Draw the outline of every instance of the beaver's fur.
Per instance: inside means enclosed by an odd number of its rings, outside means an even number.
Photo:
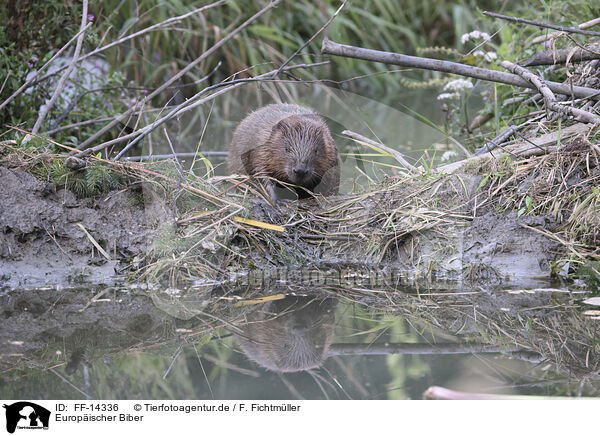
[[[310,109],[293,104],[271,104],[249,114],[239,125],[234,132],[228,158],[228,169],[231,174],[265,175],[282,182],[298,186],[295,191],[301,199],[311,195],[307,191],[329,195],[337,194],[339,186],[341,164],[336,146],[324,120]],[[272,199],[280,197],[275,191],[275,183],[266,182]]]

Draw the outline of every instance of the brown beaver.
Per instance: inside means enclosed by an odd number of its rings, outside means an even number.
[[[228,158],[228,170],[232,174],[265,175],[282,182],[281,185],[290,184],[297,186],[296,192],[299,198],[309,197],[311,192],[320,193],[324,195],[333,195],[338,192],[341,166],[337,148],[323,119],[311,110],[297,105],[287,104],[271,104],[252,112],[241,122],[234,132]],[[266,187],[274,201],[282,196],[275,191],[276,184],[269,180]]]

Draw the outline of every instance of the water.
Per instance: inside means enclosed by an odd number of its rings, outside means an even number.
[[[292,295],[256,289],[244,298],[234,289],[207,292],[193,287],[172,291],[142,289],[83,287],[78,289],[10,291],[1,297],[0,397],[7,399],[221,399],[419,399],[430,386],[440,386],[460,391],[493,394],[561,396],[598,396],[597,370],[600,363],[595,347],[599,335],[593,307],[581,302],[590,295],[585,289],[549,287],[556,284],[540,282],[540,288],[528,289],[497,287],[432,286],[429,290],[406,287],[387,289],[354,286],[337,290],[338,298],[331,288],[295,288]],[[256,302],[256,297],[269,295],[272,301]]]

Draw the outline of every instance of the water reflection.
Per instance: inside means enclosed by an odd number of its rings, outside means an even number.
[[[293,372],[312,369],[320,367],[326,358],[333,336],[335,325],[335,317],[334,312],[337,302],[332,298],[320,300],[307,297],[292,297],[269,302],[261,309],[251,313],[247,317],[248,323],[241,327],[242,332],[234,333],[241,348],[249,358],[263,367],[277,372]]]
[[[427,289],[335,289],[262,289],[209,292],[183,288],[180,293],[129,289],[87,289],[12,291],[0,297],[0,396],[6,399],[85,398],[211,399],[420,398],[432,384],[468,392],[516,394],[598,396],[599,357],[595,347],[599,337],[598,320],[584,315],[590,310],[581,302],[590,294],[582,290],[541,287],[533,289],[431,288]]]

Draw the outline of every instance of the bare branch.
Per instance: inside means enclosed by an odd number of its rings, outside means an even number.
[[[335,43],[325,38],[322,48],[322,53],[379,62],[407,67],[415,67],[423,69],[446,72],[488,81],[496,82],[525,88],[536,89],[531,83],[517,75],[483,68],[470,66],[453,62],[405,55],[396,53],[379,51]],[[554,92],[565,95],[581,97],[588,97],[600,100],[596,89],[559,83],[555,82],[546,82],[547,86]]]
[[[560,32],[551,32],[551,33],[534,38],[531,42],[532,45],[540,43],[545,41],[549,39],[553,39],[559,35],[565,34]],[[580,24],[579,23],[578,28],[581,29],[585,29],[600,24],[600,17]]]
[[[401,153],[396,150],[386,146],[378,142],[374,141],[359,134],[348,130],[344,130],[341,134],[353,139],[359,142],[363,142],[374,147],[392,155],[398,162],[411,172],[415,174],[419,174],[419,170],[408,162]]]
[[[523,63],[520,65],[527,67],[532,66],[561,64],[566,63],[567,59],[571,62],[580,62],[597,59],[600,59],[600,44],[593,44],[586,48],[575,49],[571,47],[554,51],[550,50],[536,53]]]
[[[58,57],[89,27],[92,25],[89,23],[75,35],[53,56],[39,69],[17,90],[8,98],[0,104],[0,111],[8,104],[17,96],[30,86],[43,71]]]
[[[219,49],[242,30],[265,13],[280,3],[281,0],[273,0],[267,5],[231,32],[216,43],[210,48],[167,81],[161,86],[147,96],[142,100],[138,102],[129,109],[117,117],[111,122],[106,125],[82,143],[79,148],[84,149],[105,133],[132,113],[145,105],[150,100],[161,93],[161,92],[194,68],[201,62]]]
[[[549,28],[565,32],[582,34],[592,36],[600,36],[600,32],[581,30],[583,29],[562,26],[538,22],[526,19],[508,16],[486,11],[483,11],[483,14],[492,17],[514,22],[526,24],[545,28]]]
[[[37,134],[45,118],[56,102],[62,92],[65,83],[70,76],[79,57],[84,38],[87,21],[88,0],[83,0],[82,15],[80,30],[72,60],[58,82],[55,90],[49,102],[42,109],[33,127],[32,132],[33,134]],[[31,137],[27,137],[23,140],[29,138]]]
[[[571,115],[584,122],[597,124],[600,123],[600,117],[590,112],[570,106],[558,104],[554,95],[547,85],[537,76],[524,68],[508,61],[502,61],[499,65],[519,75],[533,84],[543,96],[549,110],[567,115]]]
[[[251,78],[237,79],[213,85],[203,89],[191,98],[172,109],[168,114],[148,125],[132,133],[105,142],[79,153],[77,156],[82,157],[100,151],[111,145],[123,142],[133,138],[136,138],[131,142],[122,150],[117,155],[113,160],[118,160],[125,152],[148,135],[158,127],[178,115],[188,111],[229,91],[249,82],[268,81],[278,71],[276,70]],[[321,62],[313,64],[302,64],[285,67],[284,71],[300,68],[305,68],[323,65],[328,62]],[[218,88],[224,88],[203,98],[200,98],[208,92]]]

